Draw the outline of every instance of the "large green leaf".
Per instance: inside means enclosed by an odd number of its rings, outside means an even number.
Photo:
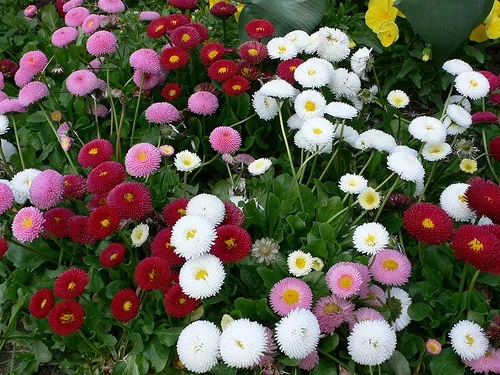
[[[322,19],[329,5],[329,0],[242,0],[241,3],[246,3],[240,16],[239,25],[239,35],[241,41],[250,40],[244,29],[245,25],[250,21],[254,19],[265,19],[273,23],[275,27],[275,32],[272,36],[282,36],[293,30],[300,29],[310,33],[317,27]]]
[[[396,0],[393,5],[400,10],[407,18],[414,29],[426,42],[431,44],[435,60],[442,63],[462,42],[468,38],[473,29],[485,19],[492,7],[494,0]]]

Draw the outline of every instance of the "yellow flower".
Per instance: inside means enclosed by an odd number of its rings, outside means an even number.
[[[496,0],[493,5],[492,9],[486,19],[479,25],[474,29],[469,37],[470,40],[478,42],[483,42],[489,39],[496,39],[500,37],[500,1]]]
[[[430,47],[425,47],[422,53],[422,61],[426,62],[430,60],[432,57],[432,51]]]
[[[463,159],[460,163],[460,169],[464,172],[472,174],[477,171],[477,164],[476,160],[472,159]]]
[[[381,42],[384,47],[388,47],[398,40],[399,36],[399,30],[397,25],[394,22],[386,21],[380,25],[380,29],[377,33],[377,36]]]
[[[365,21],[368,27],[369,27],[376,33],[378,33],[382,24],[387,21],[394,22],[397,16],[398,12],[396,8],[392,6],[393,0],[370,0],[368,5],[368,9],[365,15]]]
[[[235,18],[238,23],[239,19],[242,10],[245,4],[239,3],[238,4],[237,8],[238,10],[236,14],[235,13]],[[211,8],[217,3],[221,1],[225,1],[227,2],[229,0],[208,0],[209,2],[209,8]]]

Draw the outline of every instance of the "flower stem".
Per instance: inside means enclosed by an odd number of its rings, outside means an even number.
[[[123,126],[124,119],[126,110],[126,106],[122,104],[122,109],[120,118],[116,141],[116,157],[117,161],[120,161],[121,155],[121,133]]]
[[[345,212],[351,207],[349,206],[348,206],[344,208],[331,217],[326,223],[328,224]]]
[[[437,166],[437,162],[434,162],[431,168],[431,171],[426,183],[419,197],[418,202],[419,203],[421,202],[428,187],[435,173]]]
[[[19,139],[16,122],[15,121],[15,117],[11,115],[16,142],[20,159],[21,165],[24,171],[25,168],[26,170],[25,165],[23,155],[21,151],[21,147],[20,144]],[[2,152],[3,154],[3,149]],[[7,162],[5,159],[4,160]]]
[[[96,124],[97,138],[100,138],[99,122],[98,119],[97,105],[97,101],[95,96],[93,96],[94,105],[93,112],[94,110],[95,120]]]
[[[90,341],[86,336],[80,329],[78,332],[82,338],[87,344],[95,353],[99,353],[99,349],[93,344]]]
[[[451,96],[453,91],[454,85],[452,84],[443,108],[442,117],[441,115],[440,122],[441,120],[442,122],[446,115],[446,110],[448,106],[449,102]]]
[[[318,348],[318,352],[332,360],[341,366],[351,374],[356,375],[355,371],[348,368],[346,364],[343,363],[339,360],[322,349]]]
[[[475,283],[480,273],[480,270],[477,270],[473,276],[473,277],[469,286],[467,294],[467,301],[466,306],[468,311],[470,307],[470,303]]]
[[[319,178],[318,181],[321,182],[321,181],[327,172],[336,156],[340,148],[340,145],[339,146],[332,155],[330,159]],[[312,190],[313,193],[316,188],[316,185],[315,185]],[[339,143],[340,144],[340,140]]]
[[[187,188],[187,172],[184,172],[183,187],[183,197],[186,198],[187,196],[187,192],[186,194]]]
[[[468,272],[469,266],[469,264],[465,262],[461,277],[459,287],[459,297],[456,302],[453,311],[456,313],[454,314],[458,313],[458,307],[459,309],[461,299],[465,284],[465,280]]]
[[[394,171],[393,173],[380,184],[374,189],[377,190],[378,190],[383,186],[392,178],[395,173]]]
[[[16,245],[32,253],[45,259],[45,260],[53,263],[56,264],[56,261],[53,259],[49,258],[45,255],[34,249],[28,246],[13,239],[14,238],[5,237],[6,241]]]
[[[107,55],[105,56],[106,66],[106,74],[107,90],[107,94],[109,98],[111,104],[112,112],[112,120],[113,118],[116,125],[116,109],[114,103],[113,97],[111,92],[110,79],[110,75],[109,56]],[[111,130],[110,135],[112,135],[113,129],[113,121],[110,122]]]
[[[231,170],[228,163],[225,163],[225,164],[227,168],[231,184],[232,187],[235,187],[235,185],[232,174]]]
[[[482,129],[482,136],[483,144],[486,155],[488,165],[497,183],[500,184],[500,180],[498,175],[497,175],[493,166],[491,162],[490,156],[488,152],[486,134],[484,126]]]
[[[251,115],[242,120],[239,121],[229,126],[230,127],[232,128],[233,127],[242,123],[243,123],[257,115],[256,113],[255,113]]]
[[[134,139],[135,128],[137,120],[140,104],[141,99],[142,95],[144,79],[144,73],[142,73],[141,78],[141,83],[139,89],[139,93],[136,107],[134,117],[132,128],[131,138],[130,143],[130,147],[132,147]]]
[[[359,173],[359,175],[362,175],[363,173],[366,169],[372,160],[375,154],[375,151],[372,151],[369,158]]]
[[[398,176],[394,183],[389,190],[386,195],[375,217],[374,222],[377,222],[386,203],[389,197],[396,187],[400,180],[400,177]]]

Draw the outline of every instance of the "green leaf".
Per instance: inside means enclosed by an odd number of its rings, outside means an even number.
[[[43,25],[49,29],[51,31],[53,31],[58,28],[60,18],[57,12],[57,11],[53,5],[47,5],[44,9],[44,10],[41,16],[42,21]]]
[[[162,344],[158,338],[154,337],[148,344],[147,348],[143,352],[144,357],[148,360],[153,368],[157,371],[162,371],[165,367],[167,363],[169,355],[169,351],[167,346]]]
[[[319,362],[310,373],[310,375],[337,375],[338,373],[336,366],[332,365],[332,363],[330,359],[324,358],[321,357]]]
[[[166,328],[162,326],[158,328],[156,328],[154,333],[158,338],[161,343],[169,347],[175,344],[183,328],[181,327],[176,327]]]
[[[411,372],[409,364],[406,358],[400,352],[396,350],[393,354],[381,367],[381,369],[392,373],[396,375],[411,375]]]
[[[100,338],[102,346],[113,346],[117,343],[117,339],[112,335],[111,334],[107,334],[103,336]]]
[[[132,355],[130,354],[125,357],[125,359],[121,361],[116,363],[112,371],[112,375],[140,375],[139,369],[135,361],[136,357],[136,355]]]
[[[334,333],[333,335],[330,335],[321,340],[319,345],[321,349],[327,352],[328,353],[332,351],[338,346],[339,342],[339,337],[338,335]]]
[[[211,374],[220,375],[237,375],[237,369],[235,368],[228,367],[227,365],[221,364],[217,364],[211,369],[209,373]]]
[[[430,307],[428,303],[413,303],[409,306],[408,311],[408,313],[412,319],[416,321],[420,321],[427,317],[432,317],[433,313],[433,311],[432,307]]]
[[[50,351],[47,346],[43,343],[39,341],[36,341],[30,345],[27,345],[31,352],[34,356],[36,361],[40,363],[46,363],[51,361],[52,359],[52,355]]]
[[[438,355],[433,357],[430,363],[430,369],[432,375],[463,375],[465,372],[465,367],[458,356],[455,354],[451,348],[446,348]]]
[[[252,320],[258,320],[259,318],[256,307],[256,302],[247,299],[242,297],[240,297],[235,300],[234,304],[235,308],[241,312],[242,313],[242,317],[251,319]]]

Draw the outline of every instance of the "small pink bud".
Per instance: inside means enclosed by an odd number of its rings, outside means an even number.
[[[29,5],[29,6],[25,8],[24,12],[24,16],[28,18],[32,17],[33,16],[37,13],[37,7],[34,5]]]
[[[72,139],[69,137],[65,135],[61,135],[63,136],[60,136],[60,142],[62,149],[66,152],[70,150],[72,145]]]
[[[441,351],[442,350],[441,343],[438,341],[434,339],[429,339],[426,343],[426,349],[429,354],[434,355],[438,355]]]
[[[159,147],[159,150],[162,156],[165,157],[169,157],[173,156],[175,151],[173,147],[169,145],[163,145]]]

